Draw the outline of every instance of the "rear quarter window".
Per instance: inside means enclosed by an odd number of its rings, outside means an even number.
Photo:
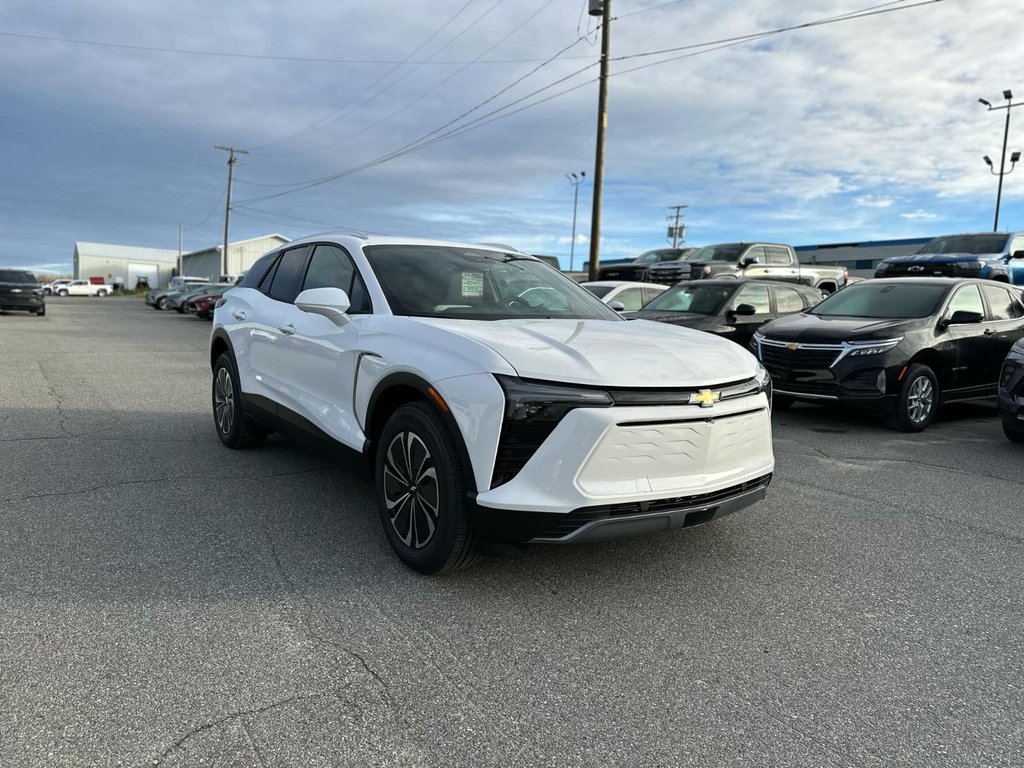
[[[258,288],[265,275],[274,262],[277,257],[277,252],[273,252],[260,258],[246,274],[243,280],[238,283],[238,287],[254,288]]]

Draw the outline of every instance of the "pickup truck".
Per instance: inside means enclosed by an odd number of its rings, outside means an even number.
[[[768,279],[810,286],[825,294],[832,294],[846,285],[848,273],[846,268],[801,264],[793,248],[788,245],[758,242],[741,242],[706,246],[679,263],[680,275],[677,280],[717,278],[743,278]],[[656,280],[652,270],[651,281]]]
[[[87,280],[74,280],[69,283],[57,289],[57,295],[62,296],[94,296],[103,297],[112,294],[113,290],[113,286],[106,284],[94,284]]]
[[[978,233],[942,236],[933,239],[924,245],[914,254],[886,259],[880,262],[876,269],[875,277],[915,276],[919,277],[938,276],[967,277],[990,279],[1024,286],[1024,232],[1009,233]]]
[[[45,315],[45,301],[41,287],[33,273],[24,270],[6,269],[0,269],[0,311],[11,310],[20,310],[41,316]]]
[[[697,249],[691,248],[663,248],[648,251],[642,254],[632,262],[603,266],[599,268],[598,281],[614,281],[645,282],[648,269],[652,265],[668,261],[674,262],[685,257]]]

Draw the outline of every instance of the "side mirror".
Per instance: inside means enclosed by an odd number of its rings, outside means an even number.
[[[732,314],[739,316],[752,316],[756,314],[756,308],[752,305],[744,303],[737,306],[731,310]]]
[[[978,324],[984,321],[984,317],[982,313],[962,310],[959,310],[954,312],[950,318],[946,319],[942,322],[943,327],[947,327],[951,325],[970,324]]]
[[[754,256],[745,256],[740,260],[739,265],[742,269],[750,266],[755,265],[760,263],[758,257]]]
[[[1010,257],[1012,259],[1024,259],[1024,250],[1017,250],[1012,253]]]
[[[351,321],[347,314],[351,304],[346,292],[338,288],[330,287],[303,290],[295,300],[295,304],[301,311],[324,316],[331,320],[337,325],[341,326]]]
[[[612,301],[607,305],[612,309],[617,312],[621,312],[625,311],[626,307],[622,302],[615,300]]]

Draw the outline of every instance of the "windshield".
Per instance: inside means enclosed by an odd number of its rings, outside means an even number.
[[[581,286],[598,298],[602,298],[608,294],[609,292],[613,290],[613,286],[591,285],[585,285]]]
[[[711,285],[687,285],[672,288],[659,295],[643,307],[644,310],[651,310],[698,313],[708,315],[716,315],[735,289],[731,286]]]
[[[36,284],[35,276],[31,272],[18,270],[0,270],[0,282],[22,284]]]
[[[717,262],[725,262],[736,261],[747,246],[740,244],[724,244],[720,245],[709,246],[702,248],[691,256],[687,258],[687,261],[696,263]]]
[[[368,246],[364,251],[394,314],[417,317],[435,317],[484,320],[536,318],[623,320],[618,314],[572,280],[541,262],[529,256],[463,247],[405,244]]]
[[[934,238],[915,253],[922,254],[947,254],[962,253],[979,255],[1003,253],[1007,242],[1007,236],[995,234],[983,234],[979,235],[966,235]]]
[[[896,284],[866,281],[848,287],[830,296],[808,312],[815,315],[886,319],[909,318],[924,318],[936,313],[950,286],[906,283]]]
[[[650,264],[677,259],[680,253],[678,249],[656,249],[644,253],[635,259],[634,263],[643,264]]]

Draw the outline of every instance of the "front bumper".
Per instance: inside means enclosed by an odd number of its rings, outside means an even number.
[[[717,506],[716,515],[751,504],[760,497],[741,503],[732,499],[733,490],[745,497],[744,484],[769,476],[774,469],[769,404],[764,393],[716,403],[707,409],[694,405],[666,406],[616,406],[605,408],[579,408],[568,413],[512,479],[477,495],[479,530],[499,533],[509,521],[526,520],[530,539],[541,537],[548,519],[582,516],[589,529],[608,528],[611,536],[627,534],[631,528],[654,529],[686,524],[687,515]],[[627,505],[633,511],[628,514],[606,514],[617,519],[598,522],[603,510],[622,509]],[[725,492],[726,497],[715,502],[696,498]],[[525,541],[523,532],[511,538]]]
[[[1005,424],[1015,428],[1024,429],[1024,356],[1015,355],[1004,362],[1001,372],[997,396],[997,404],[1000,415]]]
[[[578,509],[566,514],[535,512],[518,512],[495,515],[489,510],[477,508],[474,522],[476,530],[483,538],[502,541],[538,543],[588,543],[632,537],[703,524],[744,509],[765,498],[773,475],[769,474],[714,492],[647,502],[614,504]]]
[[[28,294],[5,294],[0,296],[0,310],[9,311],[36,311],[44,307],[45,303],[44,297],[40,295]]]

